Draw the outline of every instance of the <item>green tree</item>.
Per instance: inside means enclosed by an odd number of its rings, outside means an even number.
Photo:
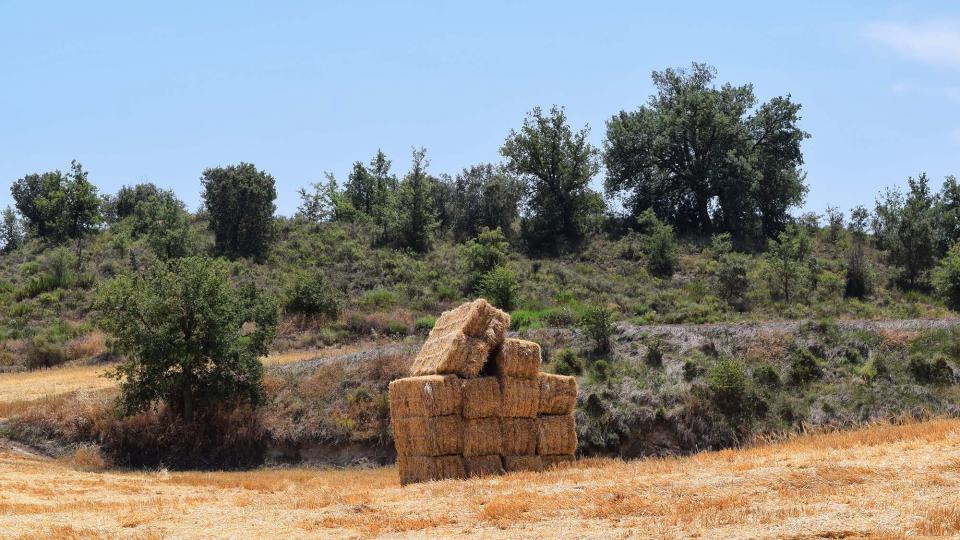
[[[39,237],[52,242],[62,242],[68,240],[76,240],[78,255],[82,254],[82,238],[101,222],[100,208],[101,200],[98,196],[96,187],[89,182],[87,173],[78,162],[72,161],[70,173],[63,173],[59,171],[28,175],[18,180],[12,185],[11,190],[17,208],[26,221],[31,232]]]
[[[161,259],[170,259],[187,256],[193,251],[195,241],[191,225],[191,220],[183,202],[176,198],[173,192],[168,190],[159,190],[146,199],[138,202],[133,215],[133,234],[137,237],[144,237],[151,248]]]
[[[274,177],[248,163],[206,169],[201,178],[204,202],[209,215],[209,224],[215,235],[215,246],[218,252],[232,258],[249,256],[258,258],[264,254],[272,237],[276,193]]]
[[[223,402],[245,402],[257,405],[262,399],[262,367],[259,358],[267,352],[276,324],[276,307],[252,289],[244,291],[231,285],[227,263],[193,256],[153,266],[143,275],[126,275],[115,278],[101,287],[96,304],[98,325],[111,336],[115,348],[126,357],[112,374],[120,381],[120,407],[125,414],[134,414],[160,402],[167,404],[175,414],[191,422],[196,411]]]
[[[455,239],[460,241],[477,236],[483,228],[494,230],[499,228],[506,237],[511,237],[514,224],[519,216],[519,206],[523,193],[523,186],[517,178],[504,168],[486,164],[465,168],[454,180],[450,201],[451,211],[451,228]]]
[[[641,217],[640,221],[646,224],[645,228],[647,231],[643,238],[644,248],[646,259],[646,267],[651,274],[660,277],[670,277],[676,269],[678,260],[676,240],[671,226],[663,223],[650,210],[646,209],[647,216]]]
[[[161,191],[154,183],[146,182],[120,188],[115,196],[111,197],[106,197],[103,204],[105,221],[109,223],[116,223],[128,216],[134,215],[136,211],[138,204],[160,195]]]
[[[525,201],[526,211],[521,221],[521,231],[531,251],[555,252],[579,245],[583,240],[593,214],[602,211],[602,202],[589,187],[589,182],[599,169],[598,152],[588,141],[589,127],[573,132],[562,108],[553,106],[546,115],[539,107],[533,109],[525,119],[519,132],[511,131],[500,152],[508,161],[508,169],[519,176],[525,187]]]
[[[479,234],[464,245],[461,249],[467,268],[467,288],[472,291],[476,289],[482,276],[497,267],[505,264],[509,261],[510,245],[499,228],[491,230],[483,228]]]
[[[411,170],[406,176],[397,191],[397,237],[400,246],[422,253],[429,251],[433,235],[438,226],[438,221],[433,209],[433,185],[427,171],[429,162],[426,158],[426,152],[425,148],[413,149]]]
[[[24,240],[24,232],[20,221],[16,213],[9,205],[3,212],[2,217],[2,223],[0,223],[0,243],[2,243],[2,253],[8,253],[16,249],[21,246]]]
[[[751,85],[736,86],[725,84],[718,88],[712,85],[716,72],[711,66],[694,63],[690,71],[669,69],[652,75],[657,91],[644,106],[633,112],[622,111],[608,121],[604,156],[607,172],[605,187],[609,195],[625,195],[627,204],[635,216],[648,207],[682,232],[693,231],[708,234],[724,230],[742,238],[762,234],[772,238],[787,222],[789,208],[801,204],[807,190],[800,167],[803,161],[800,143],[810,136],[798,127],[800,105],[791,102],[790,97],[778,97],[758,106]]]
[[[56,194],[62,192],[66,177],[60,170],[38,174],[29,174],[14,182],[11,187],[11,193],[17,209],[24,220],[30,233],[42,239],[50,239],[57,237],[56,224],[56,219],[58,211],[52,201]]]
[[[946,305],[951,309],[955,311],[960,311],[960,243],[955,243],[948,251],[946,255],[939,263],[934,271],[933,282],[939,297],[943,299]]]
[[[299,272],[295,274],[287,292],[287,298],[285,306],[287,312],[319,317],[328,320],[334,320],[339,316],[341,308],[341,300],[335,289],[331,286],[323,273],[319,271]]]
[[[769,240],[766,258],[769,270],[769,277],[775,296],[782,297],[787,304],[794,300],[807,277],[807,270],[806,259],[810,251],[809,238],[804,228],[791,224],[779,234],[776,240]]]
[[[101,221],[100,207],[101,201],[97,193],[97,189],[88,179],[88,174],[77,161],[72,161],[71,166],[71,171],[67,178],[67,182],[63,185],[62,198],[54,204],[61,210],[56,221],[60,238],[76,239],[76,248],[78,259],[78,266],[82,261],[82,241],[85,235],[93,231]]]
[[[609,309],[602,306],[594,306],[587,309],[582,316],[580,320],[580,325],[587,334],[594,341],[595,349],[599,352],[605,352],[610,350],[610,339],[614,331],[614,313]]]
[[[887,190],[886,199],[878,200],[876,214],[884,221],[880,228],[881,246],[888,250],[890,262],[900,269],[899,281],[904,287],[914,289],[925,283],[928,273],[935,263],[936,249],[936,238],[934,205],[935,199],[929,187],[929,181],[925,173],[916,178],[908,178],[909,190],[905,198],[896,191]]]

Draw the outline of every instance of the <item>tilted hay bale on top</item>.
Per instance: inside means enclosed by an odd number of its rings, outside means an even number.
[[[501,456],[498,453],[493,455],[464,457],[464,461],[466,473],[468,477],[500,475],[504,473],[504,468]]]
[[[575,377],[541,373],[538,378],[540,391],[539,400],[538,415],[560,415],[572,413],[576,404],[577,392],[577,383]]]
[[[504,469],[509,472],[524,471],[541,471],[543,467],[540,456],[504,456]]]
[[[397,465],[401,485],[410,483],[453,478],[457,479],[466,477],[463,456],[450,456],[429,457],[417,456],[398,456]]]
[[[460,415],[449,415],[432,417],[408,417],[394,419],[393,427],[397,455],[410,456],[437,456],[461,454],[463,449],[463,421]]]
[[[455,374],[468,378],[477,376],[488,358],[490,351],[500,346],[503,341],[504,334],[510,323],[510,315],[492,306],[485,299],[479,299],[443,313],[434,326],[421,350],[415,359],[410,372],[414,375],[439,374]]]
[[[388,389],[390,414],[392,418],[459,415],[461,411],[462,393],[462,387],[460,379],[451,375],[429,375],[431,376],[409,377],[395,380],[389,383]]]
[[[462,413],[463,417],[468,419],[494,417],[499,416],[502,403],[501,392],[499,381],[494,377],[478,377],[480,378],[462,380],[462,394],[463,398]]]
[[[513,338],[505,338],[502,344],[494,353],[491,360],[494,372],[499,376],[532,379],[537,378],[542,360],[540,345],[534,342]]]
[[[480,418],[478,419],[465,419],[463,433],[463,455],[468,457],[497,454],[502,456],[501,443],[500,418]]]
[[[576,451],[577,439],[574,418],[572,414],[566,415],[549,415],[537,417],[538,427],[538,436],[537,455],[557,455],[572,454]]]
[[[540,392],[538,379],[526,379],[507,377],[500,377],[499,379],[502,396],[501,417],[536,417],[539,406]]]
[[[538,424],[536,418],[501,418],[501,425],[502,451],[504,455],[535,455],[538,441]]]

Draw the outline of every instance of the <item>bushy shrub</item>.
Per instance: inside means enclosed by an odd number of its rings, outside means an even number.
[[[659,221],[654,215],[651,219],[648,215],[647,219],[650,223],[649,232],[644,239],[644,249],[646,257],[646,268],[652,275],[660,277],[670,277],[674,272],[678,263],[677,244],[672,227]]]
[[[753,378],[759,385],[770,388],[775,388],[780,386],[781,382],[780,376],[775,367],[769,363],[762,363],[754,368],[753,373]]]
[[[25,364],[28,369],[36,369],[56,366],[65,363],[69,358],[68,352],[63,342],[56,341],[44,335],[38,335],[31,340],[27,348],[25,358]]]
[[[710,241],[711,241],[709,250],[711,255],[715,260],[720,261],[725,256],[731,253],[733,249],[732,237],[730,233],[724,232],[722,233],[711,235]]]
[[[590,376],[595,382],[602,383],[606,382],[609,380],[611,373],[611,369],[610,365],[606,360],[598,359],[590,364]]]
[[[918,382],[928,384],[944,384],[953,382],[955,378],[952,369],[943,357],[938,357],[934,360],[928,361],[918,356],[914,356],[909,359],[908,367],[909,371]]]
[[[749,260],[746,256],[736,253],[729,253],[722,256],[717,267],[716,278],[716,289],[717,295],[738,311],[747,310],[750,284],[749,273],[750,268]]]
[[[595,306],[587,309],[581,317],[580,324],[583,329],[593,341],[597,351],[608,351],[610,347],[610,339],[613,334],[614,330],[613,322],[614,318],[612,311],[605,307],[601,306]]]
[[[552,363],[554,373],[562,375],[570,375],[572,376],[581,375],[583,371],[583,361],[573,350],[567,349],[560,349],[556,354]]]
[[[480,283],[480,295],[497,307],[505,311],[512,311],[515,305],[517,292],[519,288],[518,280],[515,272],[508,265],[501,265],[491,270],[482,276]]]
[[[789,380],[792,385],[801,385],[807,383],[820,377],[823,372],[815,355],[807,348],[797,347],[792,353],[789,374]]]
[[[955,311],[960,311],[960,242],[952,246],[937,266],[934,272],[933,281],[935,287],[938,295],[945,303],[949,308]]]
[[[664,341],[660,338],[654,338],[647,341],[647,352],[645,356],[645,361],[649,366],[656,367],[660,367],[663,365],[664,349]]]
[[[686,382],[691,382],[699,376],[703,374],[705,370],[695,359],[686,359],[683,365],[683,377]]]
[[[339,295],[330,285],[324,275],[318,271],[311,272],[300,272],[295,275],[288,290],[285,307],[287,312],[319,317],[324,319],[331,320],[335,319],[339,316],[341,307]]]
[[[724,357],[719,359],[711,369],[708,378],[708,386],[714,403],[718,409],[727,414],[738,414],[745,409],[748,391],[747,377],[742,364],[732,359]]]
[[[434,326],[436,322],[436,317],[428,315],[417,318],[414,324],[415,331],[419,333],[428,333]]]
[[[844,296],[848,298],[856,298],[863,299],[873,292],[873,274],[866,257],[863,245],[861,240],[856,240],[853,246],[848,250],[845,266],[846,271],[845,280]]]

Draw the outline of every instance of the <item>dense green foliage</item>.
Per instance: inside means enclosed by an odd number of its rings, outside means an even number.
[[[229,257],[258,257],[264,254],[271,239],[276,196],[275,181],[272,176],[248,163],[241,163],[233,166],[206,169],[201,177],[204,203],[210,217],[209,225],[215,236],[215,245],[218,252]]]
[[[223,402],[246,402],[257,405],[261,400],[262,365],[258,359],[267,352],[276,325],[276,310],[254,290],[239,291],[231,283],[226,263],[205,258],[191,257],[156,265],[142,275],[122,275],[104,284],[97,300],[98,324],[113,337],[115,348],[127,358],[114,372],[120,383],[121,410],[128,414],[140,412],[160,401],[181,417],[191,422],[195,411]],[[245,323],[253,323],[253,329],[245,329]]]

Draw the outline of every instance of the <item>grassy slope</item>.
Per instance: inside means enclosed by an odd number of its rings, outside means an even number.
[[[203,537],[281,537],[348,538],[374,536],[517,538],[715,537],[732,538],[783,537],[859,537],[950,536],[960,534],[960,420],[942,420],[899,426],[881,425],[851,432],[807,436],[741,450],[702,453],[691,457],[633,461],[589,460],[545,473],[517,473],[491,479],[450,480],[400,488],[394,468],[343,471],[300,469],[259,470],[239,473],[79,472],[84,460],[57,462],[0,449],[0,529],[9,538],[93,538],[108,535],[120,538]]]

